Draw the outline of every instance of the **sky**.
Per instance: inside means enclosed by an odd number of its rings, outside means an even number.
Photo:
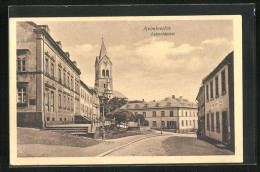
[[[195,101],[197,95],[203,78],[213,70],[233,49],[233,24],[232,20],[167,20],[163,21],[159,20],[151,21],[54,21],[37,21],[36,19],[35,24],[45,24],[49,26],[51,36],[57,41],[61,41],[63,50],[70,53],[70,58],[77,61],[77,65],[81,72],[81,80],[91,87],[94,87],[95,77],[95,70],[94,68],[95,58],[99,55],[102,37],[104,41],[107,50],[107,54],[113,64],[113,89],[119,91],[131,100],[140,100],[144,99],[145,101],[158,100],[174,95],[178,97],[181,96],[191,101]],[[168,27],[171,30],[157,31],[146,31],[145,27],[157,27]],[[151,32],[156,33],[169,32],[174,34],[166,36],[153,36]]]

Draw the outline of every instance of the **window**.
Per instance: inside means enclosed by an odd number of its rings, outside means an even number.
[[[47,117],[47,121],[51,120],[49,119],[51,118]]]
[[[65,121],[68,119],[64,118],[64,122]]]
[[[153,111],[153,117],[156,117],[156,111]]]
[[[69,80],[70,82],[69,76],[68,74],[67,79],[67,86],[70,87]]]
[[[75,110],[74,109],[73,97],[72,99],[71,97],[71,111]]]
[[[73,79],[71,77],[71,88],[73,91]]]
[[[104,88],[106,88],[106,84],[104,84]]]
[[[156,127],[157,126],[156,121],[153,121],[153,127]]]
[[[218,80],[218,76],[216,76],[215,79],[215,97],[218,98],[219,97],[219,93]]]
[[[54,65],[55,64],[51,63],[51,76],[54,77]]]
[[[25,71],[26,69],[26,61],[24,57],[22,60],[22,71]]]
[[[214,131],[215,128],[214,123],[214,113],[211,113],[211,131]]]
[[[143,116],[146,117],[146,112],[143,112]]]
[[[109,76],[109,70],[106,70],[106,76],[110,77]]]
[[[206,85],[206,100],[208,101],[209,100],[208,89],[208,85]]]
[[[66,72],[65,71],[63,72],[64,78],[63,79],[64,81],[64,85],[66,85]]]
[[[25,103],[26,101],[26,96],[27,98],[26,93],[26,87],[19,87],[17,88],[17,92],[18,96],[17,94],[18,103]]]
[[[58,103],[59,108],[61,108],[61,94],[59,94]]]
[[[220,123],[219,112],[216,112],[216,130],[219,134],[220,132]]]
[[[184,120],[182,120],[182,128],[184,125]]]
[[[45,69],[46,73],[49,73],[49,65],[48,58],[46,58],[45,61]]]
[[[49,92],[47,90],[45,93],[45,106],[47,109],[47,111],[50,111],[49,106]]]
[[[67,108],[69,111],[70,107],[70,98],[68,96],[67,103]]]
[[[17,70],[20,71],[21,71],[21,61],[18,57],[17,64]]]
[[[185,113],[186,117],[187,115],[187,110]]]
[[[213,99],[213,81],[211,81],[210,84],[210,98]]]
[[[186,120],[186,126],[188,126],[188,120]]]
[[[173,117],[174,116],[173,111],[170,111],[170,117]]]
[[[62,121],[62,118],[60,118],[60,121]]]
[[[164,117],[165,115],[165,111],[161,111],[161,116]]]
[[[105,70],[102,70],[102,76],[105,76]]]
[[[64,100],[63,98],[64,104],[64,109],[66,109],[66,96],[64,94]]]
[[[163,127],[165,127],[165,121],[161,121],[162,128]]]
[[[225,75],[225,71],[224,69],[221,73],[221,84],[222,90],[222,94],[223,96],[226,92],[226,84]]]
[[[54,93],[55,92],[51,91],[51,106],[50,111],[53,112],[54,112]]]
[[[209,112],[207,115],[207,130],[209,130]]]
[[[61,79],[61,70],[60,67],[58,71],[59,80],[60,84],[62,82]]]
[[[52,118],[52,121],[55,121],[55,118]]]

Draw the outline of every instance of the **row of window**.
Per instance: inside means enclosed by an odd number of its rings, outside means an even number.
[[[82,89],[81,90],[81,98],[89,102],[92,102],[92,96],[90,96],[87,92]]]
[[[59,121],[67,121],[67,118],[59,118]],[[50,119],[51,118],[47,117],[47,121],[50,121]],[[55,121],[55,118],[53,116],[52,121]],[[72,117],[71,121],[75,120],[73,119]]]
[[[189,114],[188,111],[186,111],[185,114],[185,116],[194,116],[199,115],[193,111],[194,112],[190,111],[189,110]],[[153,111],[152,116],[152,117],[156,117],[157,115],[157,111]],[[165,117],[165,111],[161,111],[161,117]],[[174,115],[174,111],[170,111],[170,115],[168,116],[173,117]],[[181,115],[184,116],[184,111],[181,111]],[[146,117],[146,112],[143,112],[143,116]],[[139,112],[134,112],[135,115],[139,114],[137,113]]]
[[[102,70],[102,76],[105,76],[109,77],[109,70],[104,71],[106,70]]]
[[[220,133],[220,116],[219,112],[216,112],[215,115],[213,111],[210,115],[208,112],[206,117],[207,119],[207,129],[208,131]],[[226,111],[223,111],[222,114],[226,114]],[[215,124],[215,119],[216,121],[216,127]]]
[[[192,126],[192,120],[186,120],[186,127],[187,126]],[[182,120],[182,127],[185,127],[185,123],[184,122],[185,120]],[[195,127],[195,120],[193,120],[193,127]]]
[[[209,84],[206,85],[206,100],[209,101],[209,96],[210,96],[210,100],[214,99],[214,93],[213,88],[215,84],[215,98],[218,98],[219,96],[219,76],[217,76],[219,75],[215,76],[215,78],[211,80]],[[226,80],[225,71],[224,69],[221,73],[221,92],[223,96],[226,92]],[[213,83],[214,80],[214,85]],[[210,86],[210,91],[209,89]],[[210,95],[209,94],[210,92]]]
[[[92,109],[87,106],[83,104],[81,104],[81,108],[83,113],[86,113],[91,115],[92,113]]]

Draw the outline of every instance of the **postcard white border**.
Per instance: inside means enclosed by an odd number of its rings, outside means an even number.
[[[9,113],[10,121],[10,165],[92,165],[115,164],[173,164],[196,163],[243,163],[243,102],[242,69],[242,16],[238,15],[206,15],[204,16],[157,16],[141,17],[137,16],[133,17],[68,17],[64,18],[60,17],[50,18],[10,18],[9,21],[9,91],[9,107],[10,115]],[[153,20],[153,21],[160,20],[233,20],[234,56],[234,92],[235,136],[235,155],[223,155],[201,156],[147,156],[112,157],[40,157],[42,158],[17,157],[17,126],[16,128],[17,121],[16,102],[16,90],[16,21],[33,21],[35,20],[40,21],[115,21],[130,21]]]

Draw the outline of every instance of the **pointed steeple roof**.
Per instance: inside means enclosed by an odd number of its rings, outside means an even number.
[[[100,52],[99,60],[107,54],[107,53],[104,42],[104,38],[102,38],[102,42]]]

